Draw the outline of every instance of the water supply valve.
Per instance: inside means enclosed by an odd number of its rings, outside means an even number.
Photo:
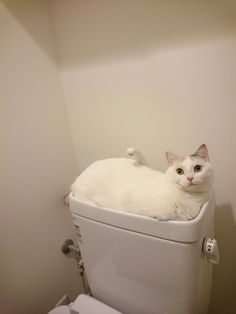
[[[80,254],[80,250],[79,247],[75,246],[73,240],[69,239],[67,239],[64,243],[61,249],[62,251],[65,255],[68,254],[72,251],[76,253],[76,254]]]
[[[207,256],[209,261],[214,264],[219,264],[220,259],[218,247],[217,240],[213,238],[205,238],[203,244],[203,251]]]

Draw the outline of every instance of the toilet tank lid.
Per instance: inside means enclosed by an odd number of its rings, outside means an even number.
[[[75,225],[77,215],[95,221],[124,229],[137,232],[155,237],[171,240],[178,242],[194,242],[205,236],[205,234],[214,217],[215,202],[214,193],[212,193],[211,199],[203,205],[198,215],[194,219],[186,221],[159,221],[155,219],[143,216],[120,211],[98,207],[82,202],[75,198],[71,192],[69,199],[70,203],[70,207]]]
[[[70,312],[72,314],[78,314],[76,313],[85,314],[122,314],[122,313],[101,302],[94,298],[90,296],[85,294],[80,294],[73,303],[71,307]]]

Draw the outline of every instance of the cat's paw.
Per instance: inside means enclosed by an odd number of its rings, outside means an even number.
[[[149,217],[153,219],[160,220],[158,216],[156,215],[150,215]]]
[[[171,217],[168,215],[162,215],[154,214],[150,214],[149,217],[156,220],[161,221],[168,221],[173,219],[173,217]]]

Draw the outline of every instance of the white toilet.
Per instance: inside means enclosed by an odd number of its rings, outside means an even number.
[[[58,307],[49,312],[48,314],[121,314],[121,313],[97,300],[85,294],[80,294],[77,298],[72,304],[68,306],[64,305]]]
[[[70,198],[70,206],[79,246],[81,251],[82,261],[93,297],[83,294],[78,297],[70,306],[60,306],[48,313],[53,314],[116,314],[120,313],[131,314],[207,314],[211,289],[212,263],[218,263],[219,257],[216,242],[213,238],[214,234],[214,199],[204,204],[198,216],[193,220],[181,222],[172,221],[162,222],[150,218],[107,209],[98,208],[77,201],[71,193]]]

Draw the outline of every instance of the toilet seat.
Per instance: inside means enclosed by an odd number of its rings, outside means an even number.
[[[76,313],[85,314],[122,314],[122,313],[101,302],[94,298],[90,296],[85,294],[80,294],[77,298],[71,307],[71,314],[78,314]]]
[[[122,313],[101,302],[90,296],[85,294],[80,294],[76,299],[70,306],[67,306],[63,305],[56,308],[49,312],[48,314],[122,314]]]
[[[55,308],[49,312],[47,313],[50,314],[70,314],[70,307],[66,305],[62,305],[60,306],[59,306]]]

